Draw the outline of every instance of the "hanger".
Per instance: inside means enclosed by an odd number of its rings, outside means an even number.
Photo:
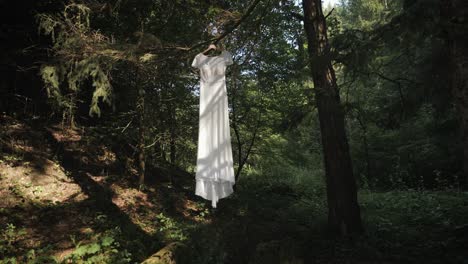
[[[217,50],[217,48],[215,44],[210,44],[208,48],[204,51],[202,53],[204,54],[209,51],[213,49],[213,50]]]

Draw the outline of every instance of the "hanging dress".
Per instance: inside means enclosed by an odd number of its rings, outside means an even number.
[[[211,207],[215,208],[219,199],[229,196],[233,191],[233,186],[235,182],[228,110],[228,103],[225,76],[226,67],[233,63],[231,54],[227,51],[223,51],[219,56],[207,56],[199,52],[194,59],[192,65],[200,70],[200,101],[199,124],[197,157],[196,176],[196,189],[195,194],[213,202]]]

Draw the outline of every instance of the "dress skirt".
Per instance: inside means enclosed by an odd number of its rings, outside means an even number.
[[[200,101],[199,124],[196,177],[196,195],[212,201],[212,207],[216,207],[218,200],[226,197],[233,193],[233,186],[235,182],[229,120],[228,103],[225,78],[223,77],[216,80],[208,82],[204,81],[200,81]]]

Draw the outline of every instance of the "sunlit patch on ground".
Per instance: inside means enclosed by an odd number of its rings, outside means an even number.
[[[0,200],[0,207],[5,208],[10,208],[16,206],[20,203],[28,204],[32,203],[40,205],[54,205],[60,203],[65,203],[80,202],[87,198],[78,185],[69,179],[59,165],[47,159],[46,163],[42,165],[44,172],[38,172],[33,165],[26,163],[22,166],[12,166],[8,164],[0,164],[0,193],[3,197]]]

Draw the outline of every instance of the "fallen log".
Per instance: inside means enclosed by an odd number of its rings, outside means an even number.
[[[164,247],[144,261],[140,264],[184,264],[190,262],[189,251],[187,246],[182,243],[178,242],[173,242]]]

